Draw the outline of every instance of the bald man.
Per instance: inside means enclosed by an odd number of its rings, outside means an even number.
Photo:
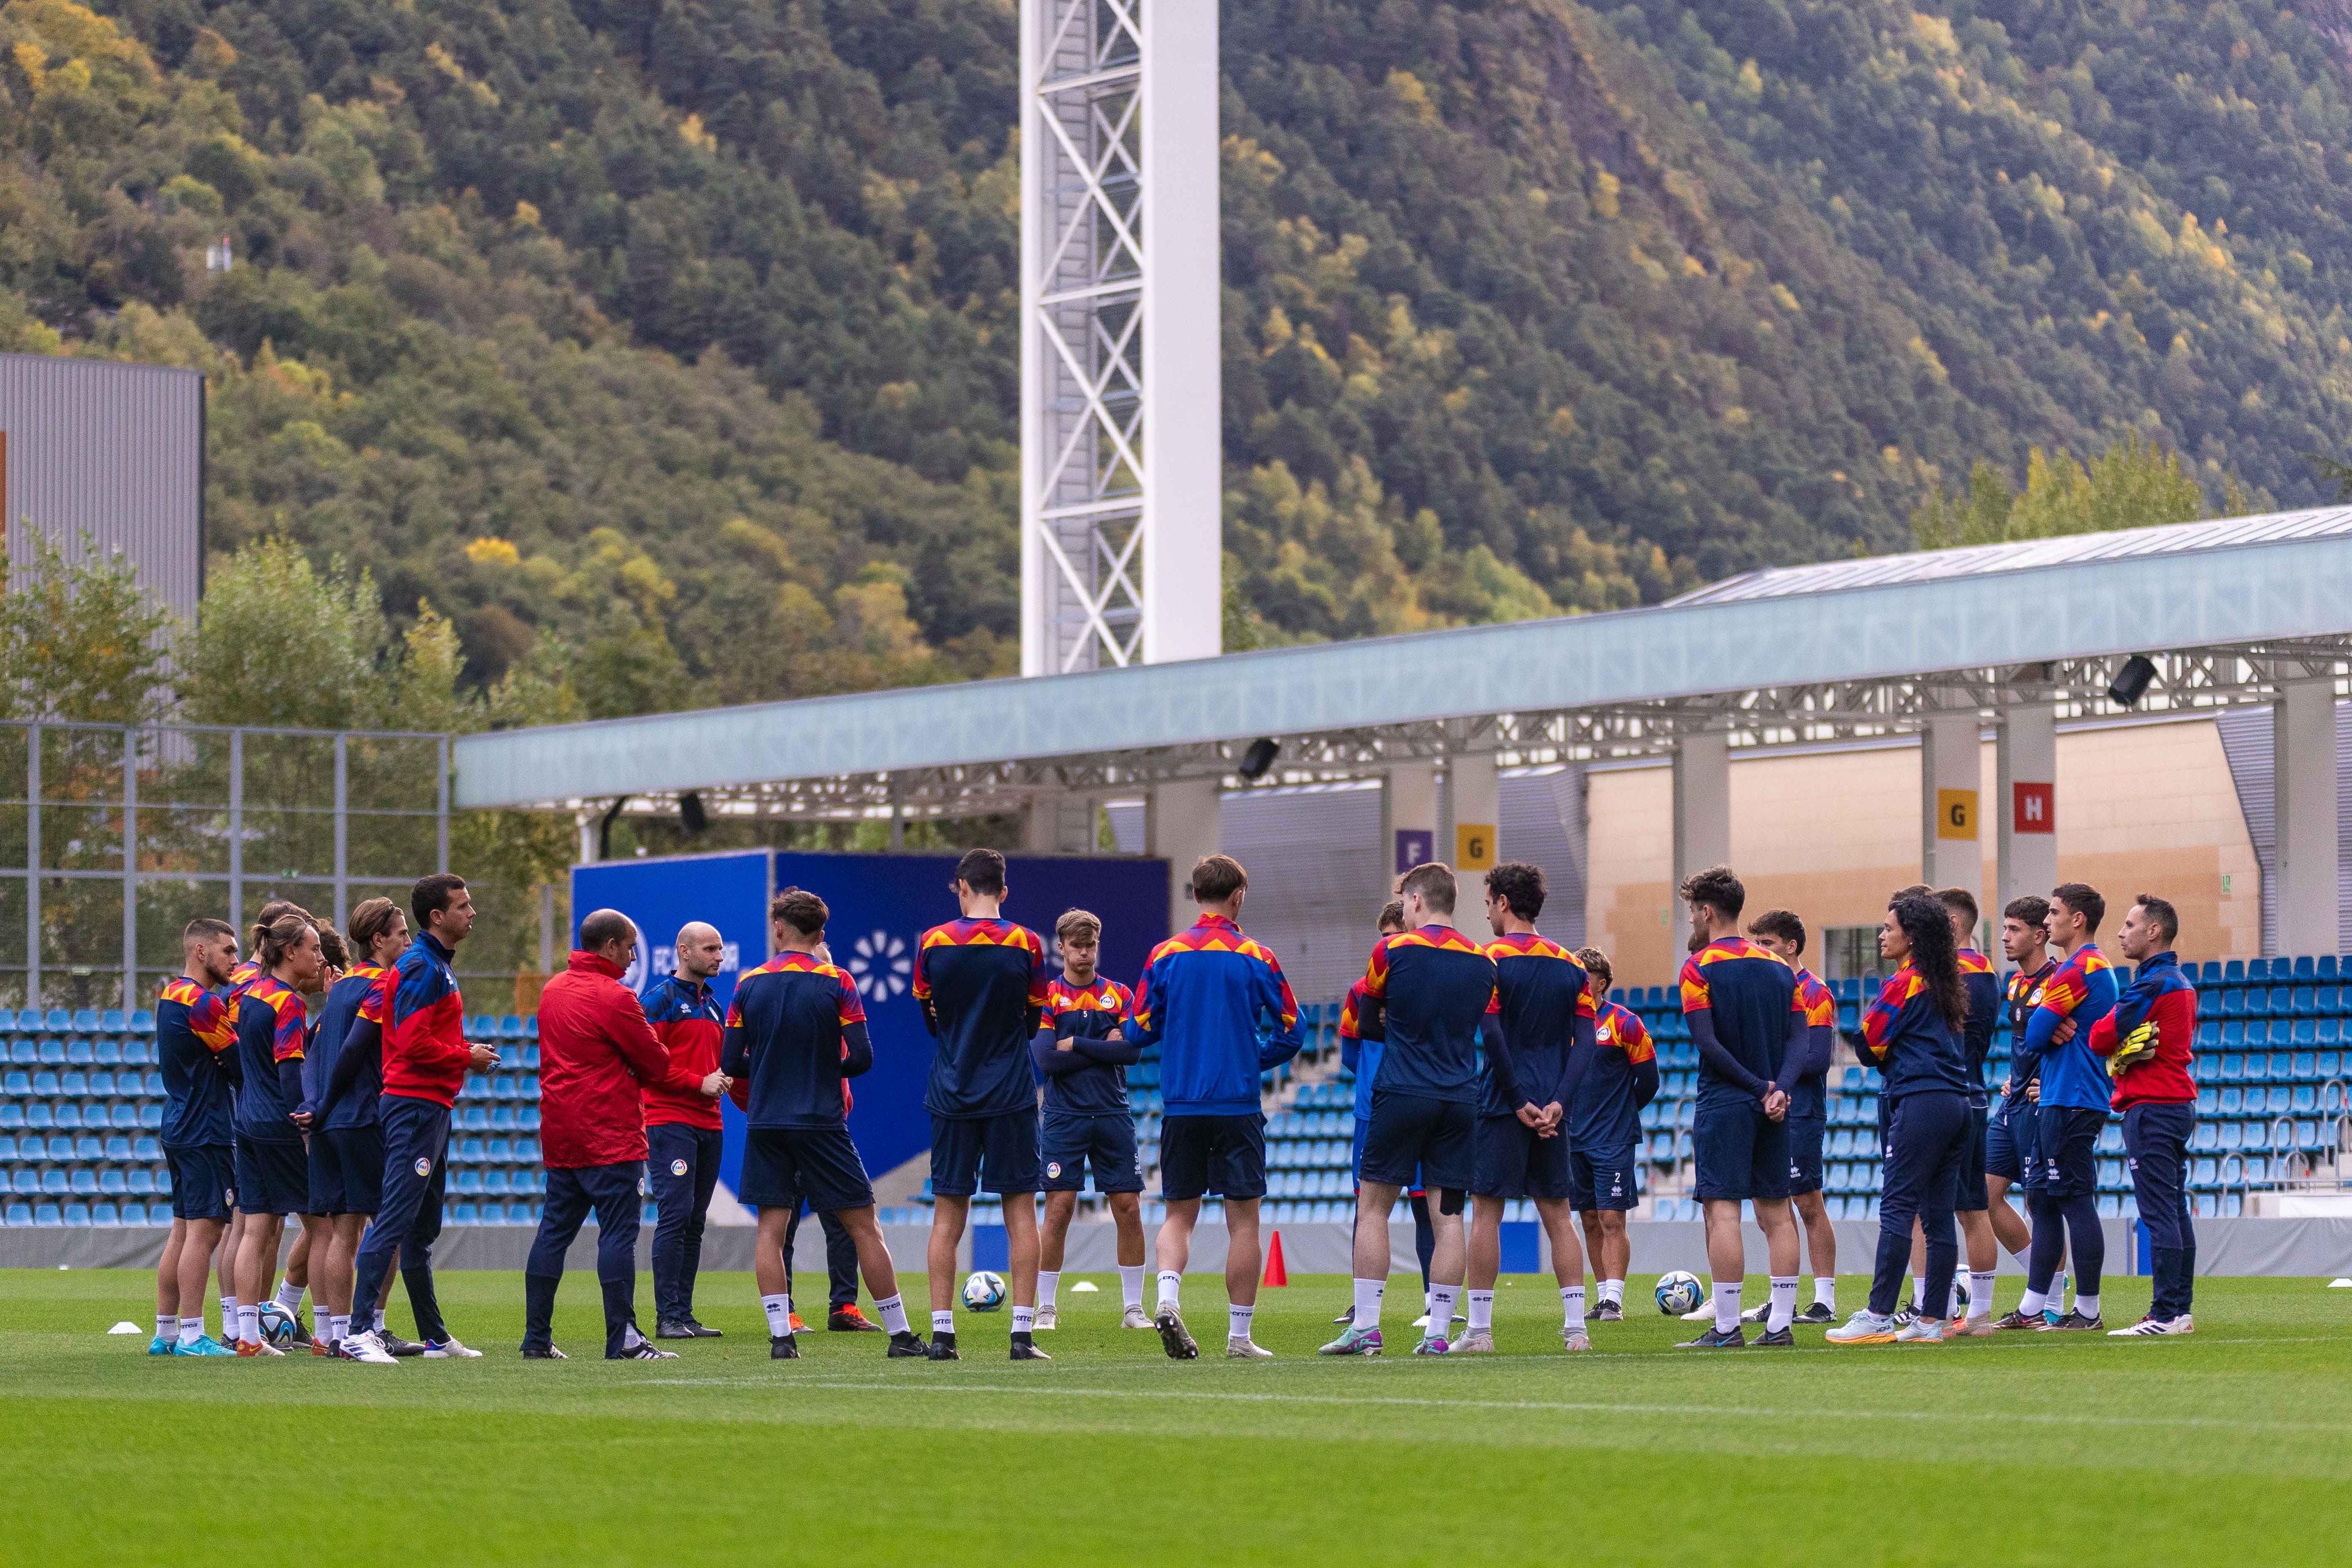
[[[650,1181],[658,1216],[651,1251],[656,1300],[657,1339],[719,1338],[720,1331],[704,1326],[694,1317],[693,1296],[706,1217],[719,1175],[724,1138],[719,1100],[646,1083],[643,1094]],[[725,945],[719,931],[706,923],[691,922],[680,928],[675,943],[675,973],[656,980],[641,994],[644,1013],[673,1064],[698,1077],[718,1071],[724,1013],[710,983],[724,963]]]

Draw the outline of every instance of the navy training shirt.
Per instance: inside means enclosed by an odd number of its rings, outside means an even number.
[[[1373,1091],[1404,1093],[1446,1102],[1476,1104],[1482,1089],[1477,1030],[1496,994],[1496,966],[1483,949],[1449,925],[1433,924],[1382,938],[1370,955],[1364,981],[1366,996],[1385,1000],[1385,1039]]]
[[[173,977],[160,988],[155,1009],[155,1034],[160,1070],[165,1088],[166,1104],[160,1137],[163,1146],[175,1150],[232,1143],[233,1084],[221,1059],[236,1048],[236,1030],[231,1012],[220,997],[184,977]]]
[[[1029,1051],[1031,1011],[1042,1012],[1046,999],[1044,946],[1036,932],[999,917],[958,919],[926,931],[919,939],[911,990],[931,1024],[937,1048],[923,1102],[929,1113],[953,1119],[972,1119],[1035,1109],[1036,1091]]]
[[[725,1022],[721,1071],[746,1082],[740,1103],[753,1130],[845,1127],[850,1101],[845,1080],[872,1064],[864,1010],[855,983],[846,972],[807,953],[785,952],[740,977]]]
[[[385,970],[364,963],[352,968],[328,990],[302,1071],[306,1098],[315,1106],[331,1080],[345,1041],[367,998],[375,990]],[[381,1091],[381,1067],[362,1071],[358,1082],[341,1098],[321,1124],[320,1130],[343,1130],[376,1124]]]
[[[1578,1087],[1575,1105],[1570,1106],[1566,1126],[1572,1149],[1592,1155],[1631,1149],[1641,1142],[1638,1092],[1639,1068],[1655,1061],[1655,1047],[1639,1016],[1611,1001],[1601,1008],[1595,1028],[1596,1058]]]
[[[1969,1078],[1969,1101],[1972,1108],[1987,1109],[1990,1100],[1984,1078],[1984,1069],[2003,1009],[2002,988],[1993,966],[1986,956],[1971,948],[1961,948],[1957,956],[1969,1006],[1963,1034],[1964,1062]]]
[[[1132,1011],[1132,996],[1126,988],[1097,975],[1087,987],[1078,988],[1058,975],[1050,981],[1042,1021],[1057,1040],[1075,1037],[1118,1041],[1124,1039],[1126,1022]],[[1125,1114],[1130,1110],[1124,1067],[1111,1062],[1093,1061],[1045,1078],[1043,1106],[1046,1111],[1082,1114]]]
[[[1792,1016],[1805,1013],[1793,968],[1776,955],[1746,939],[1734,936],[1712,942],[1685,962],[1679,979],[1684,1014],[1709,1011],[1717,1041],[1748,1071],[1766,1083],[1776,1082],[1794,1025]],[[1722,1076],[1701,1052],[1698,1101],[1701,1104],[1734,1103],[1753,1107],[1757,1099],[1745,1086]]]
[[[1835,1031],[1836,1001],[1827,987],[1801,965],[1796,968],[1798,1001],[1807,1016],[1808,1030],[1826,1028]],[[1819,1071],[1803,1074],[1789,1087],[1790,1100],[1786,1119],[1792,1121],[1826,1119],[1826,1065]]]
[[[1485,949],[1496,973],[1490,1012],[1499,1019],[1519,1096],[1514,1101],[1503,1092],[1490,1057],[1482,1074],[1481,1113],[1491,1116],[1515,1116],[1521,1103],[1546,1106],[1564,1074],[1579,1019],[1594,1018],[1587,972],[1568,950],[1537,933],[1499,936]]]
[[[1870,1052],[1876,1056],[1885,1076],[1882,1095],[1889,1101],[1920,1092],[1968,1092],[1966,1049],[1959,1032],[1944,1019],[1923,976],[1906,962],[1887,980],[1863,1020],[1864,1037]]]
[[[295,1107],[287,1105],[278,1079],[278,1062],[303,1058],[308,1045],[306,1004],[299,993],[266,973],[251,982],[240,996],[235,1017],[241,1077],[235,1098],[235,1127],[238,1140],[256,1143],[300,1144],[304,1135],[287,1117]]]

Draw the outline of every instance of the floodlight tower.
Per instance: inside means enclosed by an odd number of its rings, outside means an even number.
[[[1035,675],[1215,655],[1221,645],[1221,419],[1217,10],[1215,0],[1021,0],[1023,674]]]

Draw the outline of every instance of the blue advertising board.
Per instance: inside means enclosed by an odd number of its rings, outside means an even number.
[[[688,919],[715,925],[728,944],[728,958],[716,985],[722,1002],[731,999],[737,976],[770,956],[765,909],[773,891],[802,885],[822,895],[831,910],[827,936],[834,961],[850,973],[864,1000],[876,1054],[875,1068],[852,1082],[851,1130],[870,1172],[878,1175],[925,1151],[931,1142],[922,1096],[934,1050],[911,991],[914,955],[921,932],[957,915],[950,883],[955,856],[754,851],[741,853],[644,859],[578,866],[572,872],[574,920],[604,906],[618,909],[639,925],[640,965],[628,982],[638,990],[674,968],[674,934]],[[1006,915],[1037,930],[1047,943],[1049,970],[1059,970],[1052,927],[1062,912],[1087,908],[1104,920],[1102,972],[1132,986],[1154,946],[1170,933],[1167,864],[1157,858],[1032,856],[1008,855]],[[729,1104],[722,1181],[736,1190],[742,1143],[740,1115]]]

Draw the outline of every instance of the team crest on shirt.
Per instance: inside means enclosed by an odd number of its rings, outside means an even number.
[[[431,1166],[429,1158],[423,1156],[419,1156],[415,1163],[414,1171],[418,1177],[425,1177],[429,1176]]]
[[[684,1176],[688,1171],[688,1162],[681,1158],[673,1159],[670,1167],[673,1176]]]
[[[1062,1172],[1062,1166],[1060,1162],[1049,1162],[1046,1166],[1046,1175],[1051,1178],[1058,1178]]]

